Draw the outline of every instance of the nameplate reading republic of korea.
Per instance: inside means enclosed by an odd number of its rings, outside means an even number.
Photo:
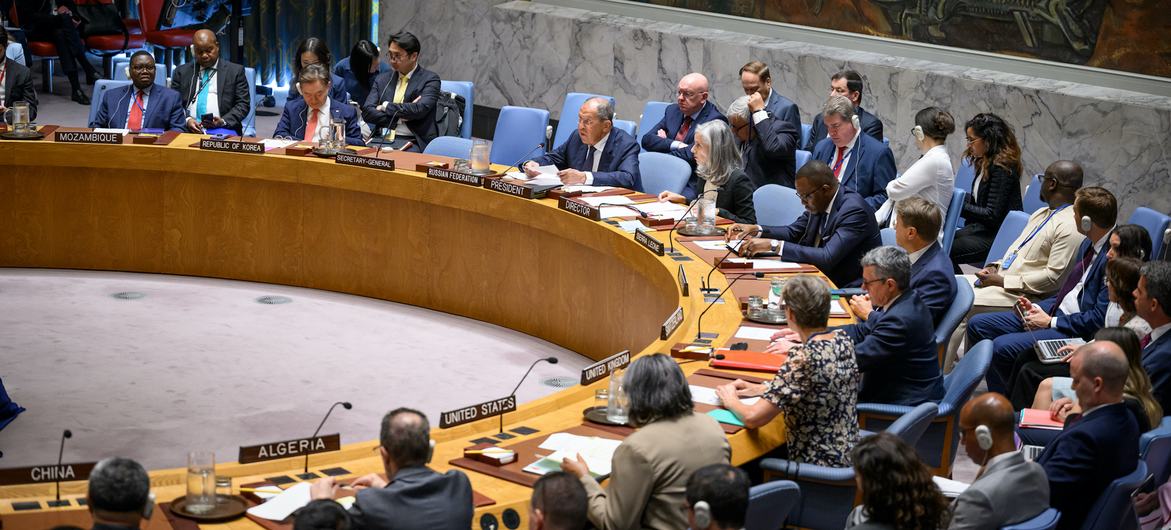
[[[606,358],[588,366],[582,370],[580,383],[584,386],[604,378],[616,370],[627,366],[630,362],[630,350],[624,350],[616,354]]]
[[[558,207],[561,209],[591,220],[597,221],[601,221],[600,208],[594,207],[586,203],[575,201],[562,195],[558,201]]]
[[[95,132],[73,131],[56,131],[54,134],[54,141],[60,143],[112,144],[123,144],[123,134],[112,132]]]
[[[516,403],[515,396],[510,396],[447,412],[441,413],[439,428],[444,429],[472,422],[481,419],[495,416],[516,410]]]
[[[665,254],[665,248],[664,244],[652,236],[641,228],[637,228],[634,235],[634,240],[646,248],[657,255],[662,256]]]
[[[371,156],[357,155],[344,152],[336,155],[335,159],[335,163],[391,171],[395,169],[395,165],[394,160],[375,157]]]
[[[435,167],[432,167],[427,169],[427,176],[431,178],[462,184],[479,187],[483,187],[483,180],[482,176],[473,174],[454,171]]]
[[[660,336],[661,340],[665,340],[680,326],[684,319],[683,308],[679,307],[676,311],[671,314],[664,323],[661,328],[661,334]]]
[[[340,434],[333,434],[310,438],[306,438],[275,442],[252,446],[240,446],[238,462],[242,464],[252,463],[333,451],[339,450],[341,446],[340,441]]]
[[[200,140],[199,147],[202,150],[208,150],[230,152],[256,154],[263,154],[265,150],[264,144],[258,143],[239,141],[217,140],[215,139],[205,138]]]
[[[96,466],[96,462],[85,462],[87,463],[53,464],[27,467],[0,469],[0,486],[53,482],[59,481],[74,481],[87,480],[92,470]]]
[[[527,199],[532,199],[534,191],[532,188],[506,181],[501,178],[488,178],[484,180],[484,187],[491,190],[510,195]]]

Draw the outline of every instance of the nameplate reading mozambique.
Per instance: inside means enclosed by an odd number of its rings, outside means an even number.
[[[76,481],[87,480],[92,470],[96,466],[96,462],[87,462],[56,465],[52,464],[47,465],[15,468],[0,469],[0,486],[53,482],[59,481]]]
[[[393,160],[389,159],[385,159],[369,156],[357,155],[346,153],[341,153],[335,156],[335,162],[339,164],[349,165],[391,171],[395,169],[395,164]]]
[[[491,190],[510,195],[527,199],[532,199],[534,190],[526,186],[520,185],[506,181],[500,178],[493,178],[489,179],[484,179],[485,187]]]
[[[447,412],[441,413],[439,428],[444,429],[476,421],[481,419],[495,416],[516,410],[516,401],[515,396],[510,396]]]
[[[560,209],[567,211],[591,220],[597,221],[601,221],[600,209],[585,203],[572,200],[564,196],[559,198],[558,205]]]
[[[581,385],[587,385],[604,378],[616,370],[627,366],[630,362],[630,350],[625,350],[586,367],[581,373]]]
[[[445,169],[432,167],[427,169],[427,176],[431,178],[479,187],[483,186],[483,180],[482,176],[469,173],[458,172]]]
[[[680,285],[682,296],[689,296],[689,282],[684,268],[681,263],[678,267],[678,280]]]
[[[61,143],[113,144],[123,144],[123,134],[111,132],[86,132],[64,131],[58,131],[54,133],[54,141]]]
[[[660,339],[665,340],[682,324],[684,317],[683,312],[683,308],[679,307],[676,311],[671,314],[661,327]]]
[[[200,140],[199,147],[202,150],[207,150],[228,152],[256,154],[263,154],[265,150],[264,144],[239,141],[218,140],[206,138]]]
[[[634,240],[646,248],[657,255],[662,256],[665,254],[665,248],[664,244],[640,228],[637,228],[634,235]]]
[[[240,446],[238,462],[242,464],[252,463],[340,450],[340,433],[322,436],[269,443],[253,446]]]

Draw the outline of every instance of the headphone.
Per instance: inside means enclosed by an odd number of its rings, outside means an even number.
[[[700,500],[692,508],[694,515],[694,519],[697,527],[701,529],[710,526],[712,519],[711,507],[708,502]]]
[[[1091,229],[1093,225],[1092,220],[1089,216],[1082,216],[1080,220],[1080,227],[1082,231],[1088,233]]]
[[[153,514],[155,508],[156,498],[156,494],[152,491],[148,493],[148,497],[146,502],[141,511],[141,515],[144,520],[150,520]]]
[[[426,461],[428,464],[431,462],[435,447],[436,447],[436,441],[433,439],[429,439],[429,446],[428,453]]]
[[[992,435],[990,429],[985,425],[978,425],[974,430],[978,447],[984,451],[988,451],[993,445]]]
[[[913,136],[919,141],[924,141],[925,137],[924,131],[920,125],[916,125],[912,130]]]
[[[861,129],[860,120],[860,119],[857,113],[856,113],[851,117],[851,122],[854,128],[857,129]]]

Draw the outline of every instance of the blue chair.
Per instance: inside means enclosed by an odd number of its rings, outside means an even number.
[[[1158,427],[1140,436],[1140,457],[1147,463],[1150,474],[1154,476],[1154,484],[1159,485],[1166,483],[1171,476],[1171,416],[1165,416]]]
[[[653,101],[648,101],[644,106],[639,122],[637,133],[641,146],[641,138],[664,117],[665,109],[672,103],[667,102]]]
[[[775,530],[782,527],[790,512],[800,501],[800,488],[795,482],[784,480],[778,480],[757,485],[750,488],[748,507],[745,517],[744,530]]]
[[[801,123],[800,140],[800,146],[804,146],[808,144],[812,130],[812,125]]]
[[[460,137],[466,139],[470,139],[472,132],[472,120],[474,104],[474,83],[467,81],[453,81],[441,80],[441,91],[458,94],[465,99],[465,103],[463,111],[460,132]]]
[[[432,154],[460,159],[469,159],[473,143],[472,140],[460,137],[446,136],[441,136],[432,140],[422,152],[426,154]]]
[[[578,122],[577,118],[580,108],[586,100],[596,97],[608,98],[612,106],[614,103],[614,98],[610,96],[606,96],[587,93],[583,93],[571,92],[566,95],[559,117],[559,121],[552,141],[548,147],[550,151],[563,143],[577,130]]]
[[[256,117],[257,98],[256,85],[256,72],[254,68],[246,67],[245,72],[246,80],[248,84],[250,97],[250,106],[249,111],[242,122],[242,128],[243,136],[250,137],[254,137],[258,135],[255,127]]]
[[[1095,502],[1081,527],[1082,530],[1113,530],[1137,528],[1137,517],[1134,511],[1131,496],[1140,486],[1147,477],[1147,464],[1139,459],[1135,470],[1131,473],[1112,482]]]
[[[753,192],[753,202],[758,224],[769,226],[781,226],[790,224],[796,220],[805,210],[795,190],[778,184],[766,184]]]
[[[968,192],[958,188],[954,188],[946,216],[944,220],[943,235],[941,246],[945,254],[950,255],[950,251],[954,242],[955,233],[962,224],[961,212],[964,201]]]
[[[1049,508],[1031,519],[1015,524],[1001,527],[1000,530],[1054,530],[1057,526],[1057,524],[1060,519],[1060,512],[1054,508]]]
[[[998,230],[986,259],[985,266],[991,262],[1000,260],[1008,250],[1010,245],[1017,239],[1024,229],[1029,218],[1029,214],[1019,211],[1010,211],[1005,218]]]
[[[1152,242],[1153,259],[1160,257],[1163,249],[1163,245],[1164,235],[1171,225],[1171,217],[1146,207],[1139,207],[1134,212],[1129,219],[1127,223],[1137,224],[1146,228],[1150,235]]]
[[[624,131],[632,136],[635,136],[637,124],[635,122],[628,120],[624,120],[614,119],[613,122],[613,127]]]
[[[92,123],[96,119],[100,109],[105,92],[122,87],[131,85],[131,82],[127,80],[98,80],[95,84],[92,91],[89,117],[86,124]]]
[[[951,373],[944,375],[945,396],[938,405],[937,414],[933,416],[925,427],[925,434],[911,442],[924,463],[933,469],[934,475],[949,476],[959,442],[958,416],[961,408],[968,400],[988,369],[992,354],[992,340],[984,340],[973,347],[956,365]],[[916,410],[908,406],[870,403],[859,403],[857,407],[859,413],[860,425],[863,429],[876,430],[888,424],[891,431],[899,421]]]
[[[669,191],[680,194],[686,186],[691,174],[691,167],[687,162],[677,157],[665,153],[643,152],[639,154],[639,171],[642,182],[643,190],[646,194],[657,195],[663,191]]]
[[[490,157],[490,161],[495,164],[514,165],[523,157],[535,157],[541,154],[537,146],[545,143],[549,114],[548,110],[511,106],[506,106],[501,109],[494,133]]]
[[[168,86],[165,65],[156,63],[155,83],[164,86]],[[129,80],[127,72],[128,63],[125,63],[121,68],[115,67],[113,70],[112,80]]]
[[[799,149],[795,151],[795,171],[801,169],[811,158],[811,152]]]
[[[897,245],[896,237],[894,228],[887,227],[880,230],[881,241],[884,246],[893,246]]]
[[[1022,200],[1022,207],[1023,211],[1030,214],[1043,207],[1048,207],[1047,203],[1042,200],[1040,196],[1041,182],[1042,174],[1035,174],[1032,178],[1025,190]]]
[[[956,175],[954,183],[955,187],[965,191],[970,194],[971,192],[975,176],[974,168],[969,158],[963,158],[960,163],[960,167]]]
[[[942,366],[950,338],[971,309],[974,304],[974,290],[971,284],[965,279],[957,277],[957,288],[956,295],[937,326],[933,338],[938,347],[940,362]]]

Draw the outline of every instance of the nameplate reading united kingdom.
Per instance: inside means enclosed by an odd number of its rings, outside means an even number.
[[[600,214],[601,210],[586,203],[580,202],[563,196],[559,198],[558,207],[561,209],[591,220],[598,221],[602,220]]]
[[[489,178],[484,180],[484,186],[488,189],[502,193],[526,199],[532,199],[534,190],[532,188],[506,181],[501,178]]]
[[[634,240],[646,248],[657,255],[662,256],[665,254],[665,247],[663,243],[652,236],[641,228],[637,228],[634,235]]]
[[[123,134],[114,132],[92,132],[70,131],[56,131],[54,134],[54,141],[60,143],[110,144],[123,144]]]
[[[671,314],[664,323],[661,328],[660,339],[665,340],[679,328],[684,319],[683,308],[679,307],[676,311]]]
[[[205,138],[200,140],[199,147],[202,150],[222,151],[227,152],[257,154],[263,154],[265,150],[264,144],[251,142],[237,141],[220,140]]]
[[[592,364],[583,369],[581,373],[581,384],[584,386],[604,378],[616,370],[627,366],[630,362],[630,350],[623,350],[623,351]]]
[[[483,186],[483,180],[482,176],[469,173],[460,172],[434,167],[427,169],[427,177],[451,182],[479,187]]]
[[[86,462],[88,463],[53,464],[38,466],[0,469],[0,486],[53,482],[59,481],[76,481],[87,480],[92,470],[96,466],[96,462]]]
[[[395,169],[395,165],[394,160],[375,157],[351,154],[343,152],[335,156],[335,162],[339,164],[349,165],[390,171]]]
[[[322,436],[275,442],[252,446],[240,446],[238,462],[242,464],[252,463],[333,451],[339,450],[341,446],[340,441],[340,433]]]
[[[439,427],[444,429],[476,421],[482,419],[495,416],[516,410],[516,401],[515,396],[510,396],[447,412],[442,412]]]

